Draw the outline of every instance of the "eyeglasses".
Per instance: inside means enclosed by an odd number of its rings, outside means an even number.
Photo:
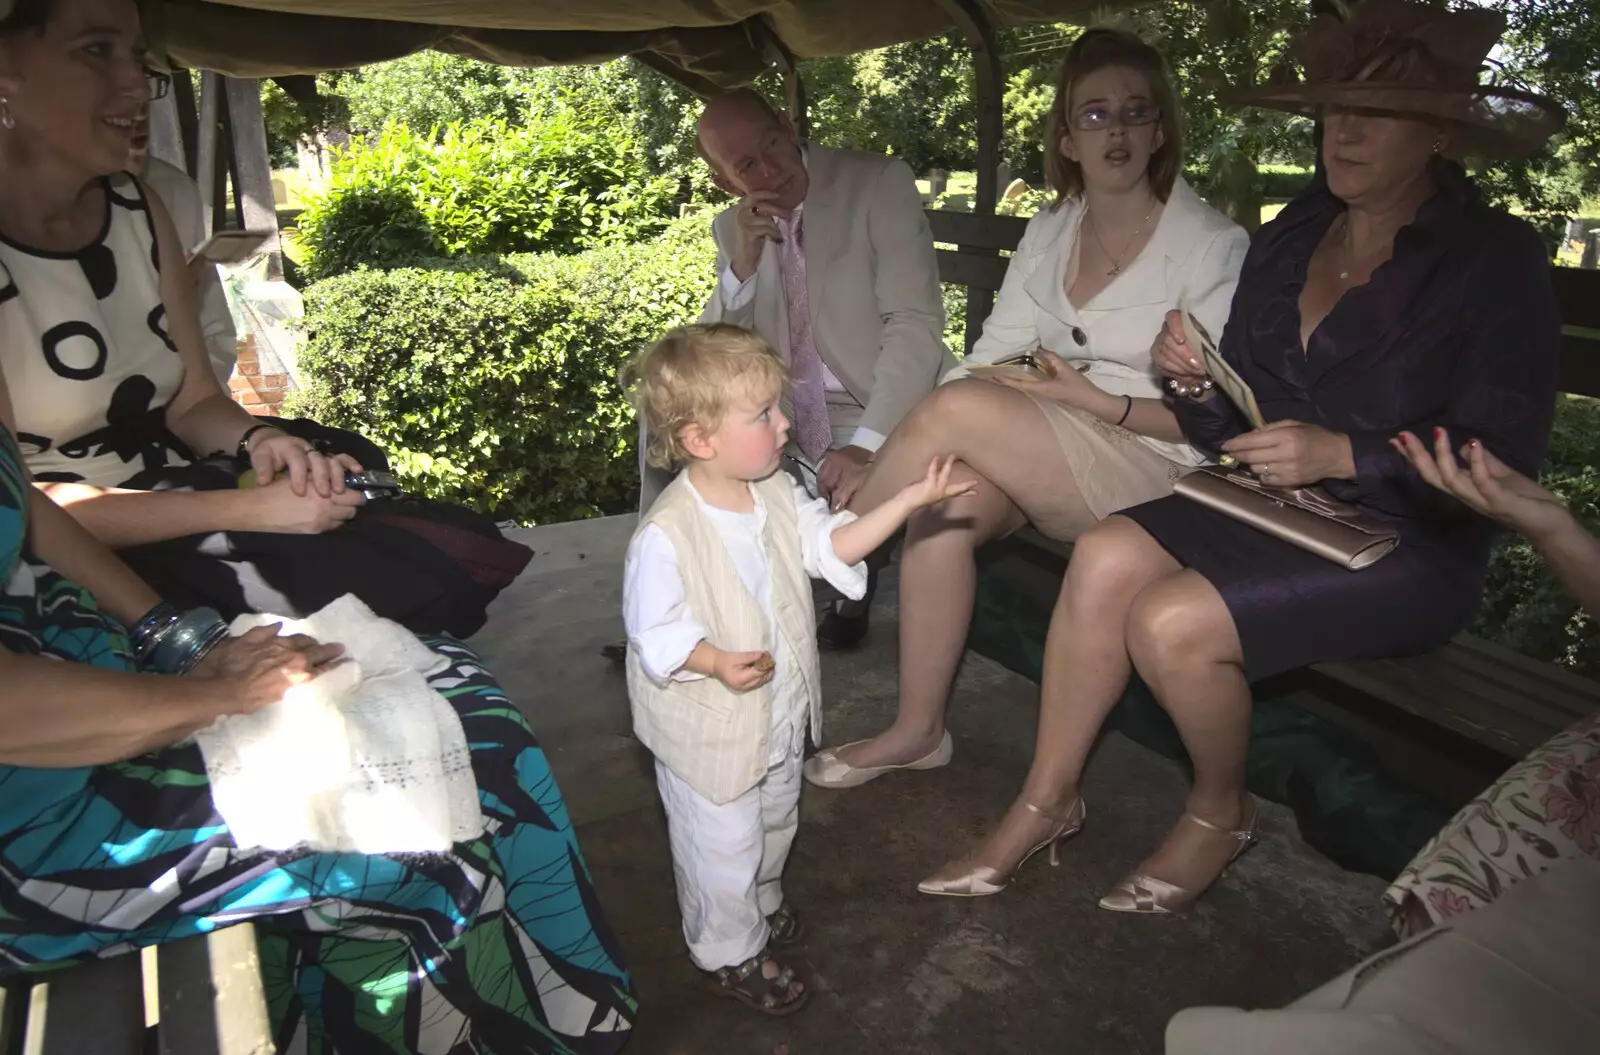
[[[156,100],[164,97],[169,93],[171,82],[171,74],[146,69],[145,75],[149,91],[149,99]]]
[[[1095,131],[1106,130],[1117,124],[1127,127],[1137,127],[1155,123],[1161,119],[1161,108],[1146,102],[1130,102],[1119,113],[1106,107],[1092,106],[1080,111],[1071,118],[1072,127],[1080,131]]]

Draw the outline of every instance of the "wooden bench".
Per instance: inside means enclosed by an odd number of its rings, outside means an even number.
[[[1312,668],[1311,676],[1430,722],[1517,759],[1579,718],[1600,711],[1600,684],[1465,633],[1445,647],[1427,655],[1362,662],[1322,664]],[[1002,254],[1015,250],[1026,224],[1020,218],[926,211],[936,242],[956,247],[937,249],[941,281],[969,287],[965,347],[971,349],[1000,287],[1008,261]],[[1600,397],[1600,272],[1558,267],[1551,270],[1564,324],[1558,387],[1568,393]],[[1071,549],[1026,527],[1013,541],[1064,562]]]
[[[274,1052],[253,927],[244,923],[203,936],[41,974],[14,976],[0,984],[0,1055],[270,1055]]]

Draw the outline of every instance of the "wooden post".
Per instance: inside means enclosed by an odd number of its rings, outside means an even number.
[[[783,75],[786,91],[786,109],[801,139],[809,138],[808,104],[804,83],[793,55],[770,24],[765,19],[756,19],[753,24],[764,46],[767,58]]]
[[[1000,146],[1003,129],[1003,101],[1004,79],[993,28],[985,12],[975,0],[937,0],[969,42],[976,72],[978,135],[977,182],[973,211],[980,216],[995,214],[1000,192],[999,181]],[[965,326],[966,347],[969,351],[981,332],[983,321],[992,309],[995,295],[993,291],[968,289]]]
[[[198,171],[198,144],[199,140],[198,113],[191,71],[176,67],[172,72],[172,85],[170,94],[174,102],[187,170],[191,178],[195,178]]]
[[[221,75],[206,70],[202,75],[197,123],[198,141],[194,174],[209,221],[209,229],[214,231],[226,225],[226,165],[221,163],[222,129],[226,104]]]
[[[807,95],[803,79],[796,65],[792,64],[785,74],[788,102],[788,111],[801,139],[809,138],[809,124]]]
[[[973,212],[980,214],[993,214],[999,198],[999,181],[1000,147],[1003,130],[1003,73],[993,29],[985,12],[974,0],[938,0],[969,42],[976,71],[978,135],[977,186]]]
[[[149,121],[149,152],[150,156],[189,172],[189,159],[186,154],[175,97],[170,91],[165,97],[151,101]]]
[[[270,230],[271,236],[265,246],[269,253],[268,278],[275,280],[282,279],[282,256],[278,233],[277,215],[271,184],[272,177],[258,80],[229,78],[225,81],[232,136],[233,158],[237,166],[234,185],[242,226],[248,229]]]

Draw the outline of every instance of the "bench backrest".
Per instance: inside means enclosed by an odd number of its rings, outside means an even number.
[[[1027,222],[1017,217],[926,210],[935,241],[957,247],[937,249],[941,281],[966,286],[969,290],[966,348],[971,347],[1003,281],[1008,259],[999,254],[1016,250]],[[1563,341],[1558,383],[1563,392],[1600,397],[1600,271],[1553,266],[1552,275],[1563,321]]]

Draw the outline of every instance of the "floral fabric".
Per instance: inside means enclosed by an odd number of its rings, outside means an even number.
[[[1385,893],[1397,930],[1403,937],[1422,928],[1417,914],[1405,911],[1410,897],[1434,924],[1494,901],[1508,887],[1547,870],[1563,860],[1584,857],[1600,859],[1600,713],[1581,720],[1529,754],[1456,815],[1415,857]]]

